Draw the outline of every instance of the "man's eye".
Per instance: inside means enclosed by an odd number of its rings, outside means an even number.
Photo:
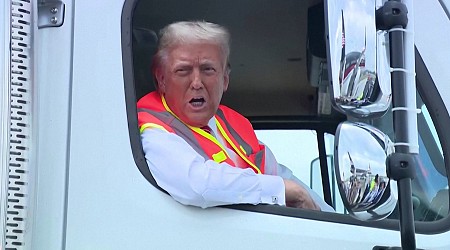
[[[187,74],[188,70],[189,69],[183,68],[178,68],[180,69],[176,69],[175,72],[177,74]]]
[[[213,67],[205,67],[204,66],[203,71],[207,73],[212,73],[216,72],[215,68]]]

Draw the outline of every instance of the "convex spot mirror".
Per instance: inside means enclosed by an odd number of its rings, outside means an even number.
[[[329,74],[332,89],[331,93],[333,106],[338,110],[347,115],[360,118],[369,117],[380,117],[388,110],[391,100],[391,83],[390,76],[388,35],[386,31],[377,31],[375,19],[376,0],[362,1],[357,0],[331,1],[326,1],[326,16],[327,50]]]
[[[386,172],[386,159],[388,155],[394,152],[394,147],[389,137],[375,127],[362,123],[343,122],[338,127],[335,139],[335,173],[339,191],[343,200],[344,205],[351,215],[359,220],[370,221],[383,219],[390,215],[395,208],[398,199],[396,182],[388,178]]]

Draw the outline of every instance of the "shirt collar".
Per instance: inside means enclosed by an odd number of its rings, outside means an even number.
[[[214,134],[218,134],[217,131],[216,119],[214,115],[210,120],[209,120],[207,125],[210,127]]]

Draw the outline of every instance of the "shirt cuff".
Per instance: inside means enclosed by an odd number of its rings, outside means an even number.
[[[282,178],[278,176],[259,174],[258,173],[258,178],[259,178],[262,190],[261,191],[261,203],[270,204],[284,205],[286,204],[285,197],[285,187],[284,182]]]

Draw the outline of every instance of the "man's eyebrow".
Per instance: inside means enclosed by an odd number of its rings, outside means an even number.
[[[201,60],[199,64],[202,66],[203,65],[212,65],[216,66],[214,65],[219,65],[220,63],[216,61],[208,59],[203,59],[205,60]]]
[[[173,66],[176,67],[188,67],[193,65],[190,62],[182,60],[174,62]]]

